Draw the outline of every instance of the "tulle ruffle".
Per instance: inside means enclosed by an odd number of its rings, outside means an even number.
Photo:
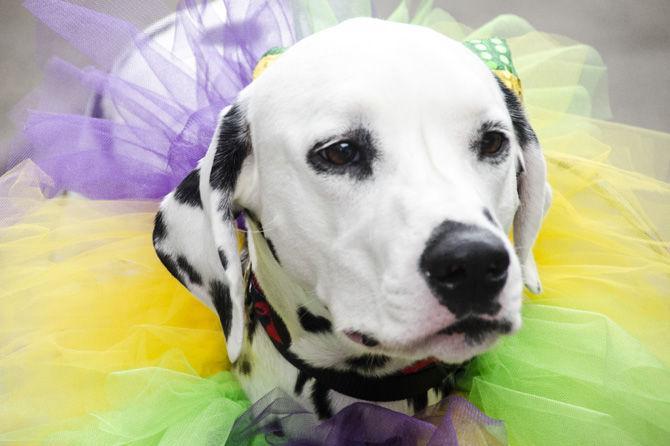
[[[361,402],[350,405],[329,419],[318,424],[315,415],[304,409],[288,395],[279,390],[275,390],[256,402],[235,422],[226,445],[231,446],[242,444],[256,433],[262,432],[269,444],[296,446],[337,446],[341,445],[356,446],[379,445],[412,446],[416,445],[439,446],[501,446],[507,444],[503,422],[489,418],[461,396],[452,395],[438,405],[429,409],[422,419],[395,412],[376,405]]]
[[[87,7],[65,0],[26,0],[24,5],[43,25],[49,57],[45,63],[45,83],[15,113],[23,128],[21,135],[10,148],[9,167],[29,157],[52,178],[48,191],[52,195],[63,190],[75,191],[90,198],[105,199],[133,198],[156,199],[163,197],[177,185],[204,155],[212,137],[218,113],[233,101],[241,89],[251,81],[253,68],[264,52],[273,47],[290,45],[295,41],[288,10],[282,1],[209,2],[196,0],[183,0],[176,13],[165,18],[165,5],[159,0],[110,2],[88,2]],[[86,59],[63,54],[68,46],[77,49]],[[126,64],[142,74],[119,76]],[[172,23],[174,31],[166,35],[161,32]],[[160,25],[149,25],[161,19]],[[51,38],[61,45],[50,43]]]

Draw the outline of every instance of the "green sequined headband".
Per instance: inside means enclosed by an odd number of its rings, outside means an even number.
[[[510,49],[505,39],[496,37],[488,39],[480,39],[465,41],[464,45],[480,57],[499,79],[506,86],[516,94],[522,100],[522,89],[520,79],[512,62],[512,58]]]

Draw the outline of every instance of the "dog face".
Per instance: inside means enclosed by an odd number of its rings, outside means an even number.
[[[163,203],[154,238],[159,257],[195,294],[212,303],[222,316],[232,361],[239,351],[243,328],[241,275],[232,225],[234,207],[247,209],[259,220],[281,266],[300,286],[313,292],[332,315],[333,327],[343,342],[356,343],[373,340],[379,352],[414,360],[432,356],[446,362],[462,362],[488,348],[500,334],[515,331],[520,325],[521,293],[524,279],[532,290],[540,288],[530,250],[542,218],[546,200],[544,163],[537,141],[514,95],[499,84],[487,66],[462,45],[428,29],[368,19],[355,19],[308,37],[287,51],[241,94],[236,104],[222,114],[219,129],[201,166]],[[514,222],[515,250],[506,235]]]

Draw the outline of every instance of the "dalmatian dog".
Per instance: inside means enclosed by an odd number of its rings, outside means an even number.
[[[519,328],[523,285],[536,294],[541,288],[531,250],[551,197],[540,146],[516,95],[499,82],[486,65],[461,44],[427,28],[359,17],[309,36],[287,50],[241,93],[234,104],[222,111],[208,153],[178,187],[163,200],[155,221],[154,246],[161,261],[193,294],[219,313],[232,366],[252,402],[278,387],[323,419],[357,401],[369,401],[413,415],[452,391],[461,366]],[[238,235],[246,232],[246,242],[240,244]],[[514,244],[507,238],[512,227]]]

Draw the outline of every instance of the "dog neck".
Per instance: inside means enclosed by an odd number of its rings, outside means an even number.
[[[324,387],[355,399],[374,402],[386,402],[407,400],[413,412],[421,411],[428,402],[428,392],[433,389],[438,396],[445,396],[454,390],[456,374],[462,370],[462,366],[446,365],[430,359],[419,361],[392,357],[375,352],[374,346],[359,345],[334,331],[331,314],[315,295],[306,291],[287,276],[255,221],[247,216],[247,243],[250,261],[246,269],[247,347],[253,349],[253,336],[264,335],[268,337],[279,354],[298,371],[298,380],[314,379]]]

